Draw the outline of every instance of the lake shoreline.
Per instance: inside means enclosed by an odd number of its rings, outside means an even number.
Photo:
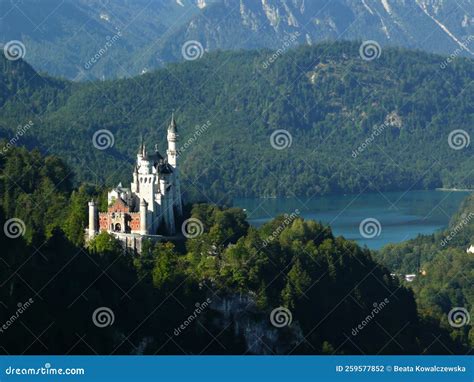
[[[436,188],[435,191],[450,192],[474,192],[474,189],[468,189],[450,188]]]
[[[255,199],[263,200],[286,199],[298,198],[300,199],[311,198],[308,196],[295,195],[297,196],[263,196],[241,197],[241,196],[233,198],[232,202],[233,206],[236,200]],[[410,190],[410,192],[422,191],[425,192],[433,191],[446,192],[474,192],[474,189],[454,188],[450,188],[438,187],[440,188],[428,189],[418,189]],[[376,191],[371,191],[369,192],[364,192],[360,194],[356,193],[339,193],[341,192],[322,194],[314,197],[325,197],[350,196],[354,196],[370,194],[380,194]],[[400,190],[393,190],[388,191],[382,191],[381,194],[386,194],[404,192]]]
[[[244,209],[247,214],[247,220],[253,227],[259,227],[279,215],[290,214],[297,211],[299,216],[305,219],[318,221],[330,225],[335,236],[343,236],[349,240],[355,240],[360,245],[366,245],[371,249],[376,250],[390,243],[398,243],[412,239],[421,234],[429,235],[446,228],[450,219],[458,210],[462,202],[470,192],[444,192],[433,190],[412,190],[408,192],[365,193],[351,195],[343,194],[301,198],[252,198],[234,199],[234,206]],[[374,221],[379,228],[374,236],[361,234],[360,227],[364,221]]]

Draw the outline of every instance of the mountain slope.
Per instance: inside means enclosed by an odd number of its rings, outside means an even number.
[[[469,317],[474,315],[474,254],[467,252],[467,248],[474,244],[474,195],[470,195],[463,203],[447,229],[432,235],[422,236],[406,242],[397,244],[391,244],[385,247],[377,254],[376,259],[389,268],[392,272],[400,274],[413,273],[417,275],[411,286],[415,293],[419,310],[423,315],[435,317],[448,329],[452,331],[452,337],[459,339],[472,349],[474,345],[474,332],[469,324]],[[448,320],[453,319],[453,312],[457,312],[459,318],[465,318],[464,325],[455,326]]]
[[[104,78],[132,76],[144,69],[144,59],[137,59],[146,49],[156,46],[158,40],[173,31],[174,20],[187,20],[197,13],[192,9],[184,11],[182,6],[161,0],[148,1],[144,0],[129,1],[87,0],[74,1],[70,0],[24,0],[20,1],[8,0],[0,0],[0,13],[2,17],[2,25],[0,29],[0,41],[4,44],[11,40],[21,40],[25,46],[25,58],[41,71],[45,71],[53,75],[79,80],[90,78]],[[91,65],[90,61],[95,57],[96,61]],[[159,61],[154,64],[161,65],[163,61]]]
[[[339,43],[300,48],[286,53],[264,69],[272,51],[209,54],[199,61],[171,65],[165,69],[131,79],[70,85],[58,81],[51,92],[38,93],[35,83],[23,91],[37,96],[20,100],[10,95],[2,106],[0,130],[5,138],[11,139],[17,124],[32,118],[36,126],[23,139],[33,137],[41,150],[59,154],[76,170],[79,179],[111,184],[119,181],[128,182],[141,133],[151,148],[156,142],[163,153],[166,148],[166,128],[171,112],[175,110],[180,131],[181,167],[187,192],[202,200],[239,196],[313,195],[329,193],[445,187],[473,187],[472,160],[472,144],[454,150],[448,140],[451,132],[461,130],[467,140],[473,134],[473,93],[474,63],[466,59],[458,59],[444,69],[439,66],[443,57],[387,48],[379,59],[371,62],[360,59],[358,44]],[[93,133],[105,128],[114,135],[114,146],[106,150],[95,149],[92,143]],[[2,72],[2,82],[11,83],[12,71]],[[288,147],[277,146],[285,139],[279,130],[291,140]],[[21,71],[22,60],[8,63]],[[32,145],[24,140],[18,143]]]
[[[420,0],[409,2],[398,0],[344,0],[334,1],[320,0],[314,1],[296,0],[292,1],[276,0],[263,0],[259,2],[249,0],[223,1],[203,11],[202,17],[195,17],[184,26],[181,34],[175,39],[180,43],[194,37],[210,49],[221,48],[227,49],[265,47],[279,48],[285,35],[298,32],[300,43],[315,42],[330,39],[373,39],[384,45],[396,45],[442,53],[450,53],[457,48],[461,48],[466,55],[471,55],[473,50],[466,41],[473,30],[473,19],[474,3],[468,0],[459,3],[441,0],[433,1]]]
[[[6,43],[11,40],[22,40],[26,48],[25,58],[41,71],[78,80],[129,77],[159,67],[170,61],[183,60],[182,48],[186,42],[195,40],[199,54],[218,49],[251,49],[264,47],[278,49],[286,46],[291,35],[291,45],[314,43],[327,40],[376,40],[381,46],[401,46],[439,53],[472,56],[474,49],[472,36],[474,32],[474,0],[419,0],[415,1],[395,0],[260,0],[179,0],[173,1],[159,0],[115,1],[97,0],[44,0],[0,0],[0,13],[3,17],[0,32],[0,42]],[[98,54],[99,58],[92,66],[89,61]]]

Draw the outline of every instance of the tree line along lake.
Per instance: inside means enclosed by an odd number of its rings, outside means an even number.
[[[277,216],[283,214],[295,214],[304,218],[319,221],[325,224],[329,224],[336,236],[341,235],[371,249],[378,249],[389,243],[398,243],[415,237],[421,234],[431,234],[447,227],[452,216],[458,209],[462,201],[470,192],[464,191],[416,190],[405,192],[364,193],[357,195],[334,195],[300,198],[273,198],[269,199],[253,198],[238,199],[234,200],[234,205],[246,210],[250,224],[257,227]],[[370,231],[368,235],[360,230],[361,223],[367,219],[380,222],[380,228],[375,235]]]

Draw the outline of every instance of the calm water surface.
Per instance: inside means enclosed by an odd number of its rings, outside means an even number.
[[[430,234],[447,227],[450,219],[469,192],[431,191],[411,191],[403,192],[374,193],[357,195],[334,195],[314,198],[236,199],[234,205],[246,209],[250,224],[258,227],[279,214],[290,214],[298,210],[302,217],[319,221],[331,225],[333,232],[336,236],[340,235],[373,249],[377,249],[388,243],[396,243],[413,238],[420,234]],[[359,231],[360,222],[368,218],[375,218],[380,222],[381,228],[380,235],[370,239],[363,237]]]

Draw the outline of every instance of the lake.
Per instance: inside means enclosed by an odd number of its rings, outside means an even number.
[[[337,236],[341,235],[348,239],[353,240],[372,249],[378,249],[389,243],[398,243],[415,237],[419,234],[430,234],[447,227],[450,219],[469,192],[437,191],[411,191],[403,192],[368,193],[357,195],[334,195],[309,198],[286,198],[264,199],[250,198],[234,200],[234,205],[245,209],[248,216],[249,223],[257,227],[280,214],[291,214],[298,210],[301,217],[316,220],[331,226],[333,233]],[[363,228],[358,228],[364,220]]]

